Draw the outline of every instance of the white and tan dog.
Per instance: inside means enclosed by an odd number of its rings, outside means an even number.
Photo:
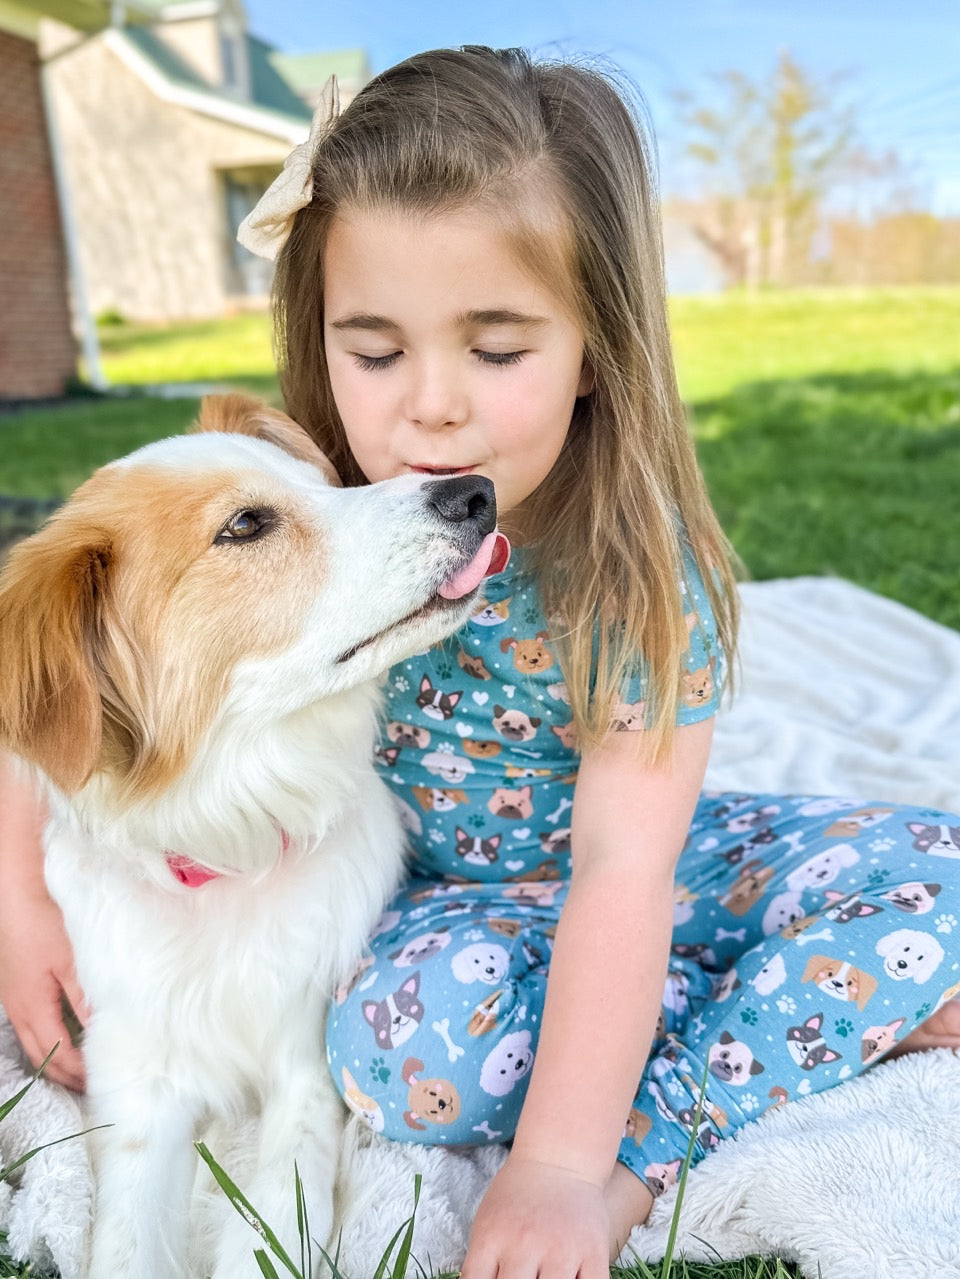
[[[308,437],[283,416],[241,396],[207,401],[200,432],[148,446],[96,473],[42,531],[13,550],[0,583],[0,744],[34,766],[47,786],[51,815],[45,838],[47,884],[63,911],[91,1014],[84,1041],[91,1122],[110,1126],[94,1136],[96,1211],[87,1273],[94,1279],[232,1279],[261,1273],[252,1255],[257,1238],[223,1198],[221,1218],[196,1229],[194,1138],[213,1132],[220,1143],[256,1116],[255,1171],[243,1188],[296,1256],[295,1161],[307,1194],[311,1235],[326,1243],[331,1227],[342,1108],[328,1075],[321,1042],[326,999],[347,976],[401,872],[402,833],[396,810],[372,765],[380,676],[391,664],[438,641],[476,610],[476,587],[505,544],[494,531],[495,507],[491,483],[474,475],[432,480],[410,477],[345,491]]]

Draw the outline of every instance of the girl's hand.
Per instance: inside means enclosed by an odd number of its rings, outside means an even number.
[[[74,971],[72,951],[59,909],[46,893],[37,892],[20,901],[5,900],[0,907],[0,1000],[29,1060],[38,1067],[58,1040],[59,1046],[46,1066],[44,1077],[78,1091],[84,1088],[85,1076],[82,1052],[73,1046],[62,1015],[61,994],[65,996],[82,1023],[87,1017],[83,996]]]
[[[609,1279],[610,1221],[602,1188],[567,1169],[511,1155],[489,1187],[475,1217],[461,1279]]]

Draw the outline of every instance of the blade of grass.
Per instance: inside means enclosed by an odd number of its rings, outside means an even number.
[[[291,1260],[274,1232],[213,1157],[204,1143],[198,1142],[194,1144],[201,1157],[207,1165],[217,1183],[225,1193],[236,1210],[265,1241],[274,1255],[286,1268],[295,1279],[304,1279]]]
[[[0,1182],[6,1180],[9,1175],[42,1151],[65,1142],[77,1139],[95,1131],[112,1126],[113,1125],[100,1125],[75,1133],[69,1134],[34,1148],[22,1155],[10,1164],[0,1169]]]
[[[19,1090],[16,1094],[0,1105],[0,1123],[11,1112],[42,1075],[48,1062],[59,1047],[62,1041],[58,1040],[37,1069],[33,1076],[24,1087]]]
[[[308,1214],[302,1182],[296,1162],[294,1166],[297,1215],[297,1224],[301,1247],[301,1270],[303,1275],[307,1277],[312,1276],[312,1254]]]
[[[392,1279],[404,1279],[412,1247],[417,1209],[421,1192],[422,1180],[421,1174],[417,1173],[414,1179],[414,1206],[407,1223],[406,1230],[399,1248],[396,1261],[393,1268]]]
[[[661,1279],[669,1279],[672,1271],[674,1249],[679,1226],[679,1218],[686,1185],[686,1181],[696,1142],[704,1103],[709,1067],[709,1063],[705,1066],[693,1121],[692,1129],[680,1175],[677,1196],[670,1227],[661,1272]]]
[[[255,1249],[254,1256],[260,1268],[262,1274],[268,1279],[280,1279],[278,1272],[269,1258],[268,1254],[262,1249]]]

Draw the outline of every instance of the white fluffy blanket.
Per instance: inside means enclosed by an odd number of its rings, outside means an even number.
[[[693,1260],[761,1253],[794,1259],[809,1279],[902,1279],[903,1274],[960,1278],[960,1055],[943,1050],[880,1066],[859,1080],[772,1112],[723,1145],[691,1174],[684,1203],[679,1246]],[[716,789],[840,794],[960,809],[960,636],[903,607],[839,580],[809,578],[745,585],[741,688],[735,706],[721,715],[707,784]],[[471,1214],[504,1153],[499,1146],[467,1156],[425,1147],[391,1145],[354,1129],[345,1169],[341,1268],[354,1279],[369,1279],[390,1236],[412,1209],[414,1173],[424,1176],[413,1252],[428,1270],[456,1270],[463,1259]],[[38,1157],[12,1191],[0,1189],[0,1221],[18,1254],[60,1266],[64,1279],[75,1279],[77,1250],[89,1218],[89,1175],[79,1143],[66,1143]],[[79,1112],[64,1091],[41,1082],[0,1126],[0,1159],[5,1164],[25,1149],[80,1127]],[[658,1201],[648,1227],[635,1231],[622,1260],[663,1256],[675,1191]],[[0,1035],[0,1096],[10,1095],[23,1075],[10,1040]]]

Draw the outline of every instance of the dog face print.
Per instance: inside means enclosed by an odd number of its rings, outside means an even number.
[[[464,948],[452,956],[451,965],[454,977],[459,981],[466,984],[479,981],[491,986],[501,982],[509,970],[510,957],[506,949],[498,944],[489,942],[476,942]]]
[[[937,883],[922,883],[914,881],[898,885],[881,896],[896,908],[908,914],[925,914],[934,908],[935,900],[941,890],[941,885]]]
[[[456,843],[455,847],[456,855],[461,858],[466,864],[473,865],[488,866],[498,860],[498,851],[501,841],[501,837],[498,833],[485,839],[474,835],[470,835],[458,826],[455,830]]]
[[[922,984],[931,978],[944,958],[943,948],[935,938],[918,930],[900,929],[880,939],[875,948],[877,954],[884,958],[883,971],[895,980],[911,980],[918,984]]]
[[[387,726],[386,730],[388,738],[400,747],[424,749],[430,744],[430,735],[429,730],[399,721],[391,721]]]
[[[507,740],[514,743],[531,741],[535,736],[537,729],[543,721],[538,717],[530,717],[524,711],[510,709],[506,709],[499,705],[494,706],[493,728]]]
[[[556,725],[551,726],[551,732],[557,736],[563,746],[570,750],[575,750],[577,747],[577,736],[574,722],[571,721],[565,725],[560,726]]]
[[[914,837],[913,847],[922,852],[954,859],[960,859],[960,826],[936,825],[928,825],[918,822],[909,822],[906,827]]]
[[[661,1163],[650,1163],[644,1169],[644,1181],[654,1198],[659,1197],[670,1187],[676,1183],[682,1163],[679,1158],[667,1164]]]
[[[760,899],[763,895],[765,887],[774,874],[774,869],[765,867],[758,861],[754,860],[742,867],[733,886],[720,900],[720,904],[733,914],[740,916],[745,915]]]
[[[735,816],[726,821],[725,827],[729,832],[739,834],[746,834],[756,828],[765,826],[774,817],[779,814],[781,808],[777,805],[767,805],[751,810]]]
[[[795,891],[777,894],[770,901],[764,913],[762,927],[765,937],[784,930],[790,925],[802,920],[805,914],[800,893]]]
[[[712,676],[715,663],[712,658],[710,664],[692,672],[683,672],[681,678],[681,694],[684,705],[688,707],[695,707],[708,704],[713,695],[713,681]]]
[[[632,1107],[628,1115],[623,1134],[623,1140],[633,1139],[635,1146],[640,1146],[652,1128],[652,1120],[636,1107]]]
[[[751,833],[743,842],[728,850],[714,854],[726,861],[728,865],[735,866],[740,864],[745,858],[749,857],[758,850],[775,842],[777,834],[768,826]]]
[[[532,787],[528,785],[517,789],[498,788],[494,790],[487,804],[489,811],[496,816],[512,820],[527,819],[533,814],[533,806],[531,801]]]
[[[397,968],[411,967],[437,955],[450,944],[451,938],[448,928],[444,926],[432,931],[424,933],[410,940],[400,949],[389,954],[389,957]]]
[[[502,744],[494,741],[468,739],[463,740],[463,748],[468,755],[477,759],[488,759],[493,758],[502,752]]]
[[[735,966],[716,980],[712,988],[710,999],[714,1002],[725,1002],[741,985]]]
[[[711,1046],[708,1056],[708,1071],[722,1082],[732,1086],[742,1087],[748,1083],[751,1077],[763,1072],[764,1067],[745,1043],[735,1040],[726,1030],[720,1034],[719,1042]]]
[[[712,1126],[709,1117],[702,1112],[697,1130],[696,1141],[702,1151],[708,1152],[720,1144],[721,1139]],[[693,1133],[696,1116],[696,1110],[689,1108],[684,1108],[678,1112],[677,1118],[688,1133]]]
[[[646,729],[646,702],[642,700],[632,703],[619,702],[615,707],[611,721],[611,729],[618,732],[635,731]]]
[[[760,996],[768,996],[778,989],[786,980],[787,974],[783,956],[778,951],[749,982]]]
[[[482,658],[476,655],[470,656],[463,648],[459,648],[457,657],[458,665],[464,670],[467,675],[480,680],[488,680],[492,677]]]
[[[423,765],[429,772],[438,776],[450,786],[457,786],[463,783],[467,777],[475,772],[474,766],[470,760],[461,757],[452,752],[437,750],[423,756],[421,761]]]
[[[825,897],[834,904],[824,914],[825,918],[835,923],[846,924],[856,919],[870,917],[883,912],[883,907],[873,903],[865,902],[859,893],[845,895],[841,893],[828,890]]]
[[[810,1071],[820,1065],[841,1059],[841,1055],[828,1047],[821,1033],[823,1014],[819,1013],[810,1017],[800,1026],[789,1027],[786,1033],[786,1041],[789,1053],[802,1069]]]
[[[444,813],[451,811],[459,805],[469,803],[467,793],[461,789],[444,789],[418,786],[412,788],[412,792],[418,803],[424,810]]]
[[[383,1131],[385,1121],[382,1109],[374,1099],[364,1094],[346,1067],[342,1067],[342,1075],[344,1086],[344,1099],[349,1109],[363,1120],[371,1130],[378,1133]]]
[[[563,827],[551,832],[540,832],[539,836],[541,848],[544,853],[553,855],[571,852],[571,827]]]
[[[547,632],[539,632],[534,639],[521,640],[514,638],[504,638],[500,643],[500,650],[504,653],[512,650],[514,665],[518,671],[527,674],[551,668],[554,663],[554,657],[544,644],[547,637]]]
[[[874,807],[867,807],[849,813],[833,822],[824,832],[824,838],[852,839],[889,818],[894,810],[890,808]]]
[[[510,616],[509,606],[512,599],[508,598],[493,604],[487,604],[480,610],[471,616],[471,623],[475,625],[491,627],[502,625]]]
[[[531,1035],[528,1030],[507,1033],[484,1061],[480,1075],[480,1088],[491,1096],[504,1096],[511,1092],[518,1081],[524,1078],[532,1068],[534,1053],[531,1044]]]
[[[876,1060],[893,1047],[896,1041],[896,1032],[905,1024],[905,1018],[899,1018],[891,1022],[881,1025],[868,1027],[863,1033],[861,1040],[861,1059],[864,1064],[869,1064]]]
[[[441,721],[451,719],[455,709],[462,697],[462,690],[447,694],[441,689],[434,688],[428,676],[424,675],[421,680],[420,686],[416,698],[416,704],[421,711],[430,718]]]
[[[786,881],[788,888],[794,891],[812,890],[825,887],[836,879],[842,869],[855,865],[860,859],[860,855],[851,844],[837,844],[810,859],[787,876]]]
[[[407,1041],[418,1029],[424,1014],[424,1007],[417,997],[419,988],[419,972],[414,972],[396,991],[379,1001],[368,1000],[362,1003],[363,1016],[373,1029],[378,1048],[382,1050],[390,1050]]]
[[[840,1001],[856,1003],[859,1009],[863,1010],[877,989],[876,978],[847,962],[819,955],[812,955],[808,962],[802,978],[803,983],[812,982],[825,994]]]
[[[417,1074],[425,1068],[423,1062],[409,1057],[402,1067],[402,1079],[409,1085],[408,1109],[404,1114],[404,1120],[410,1128],[423,1131],[428,1124],[445,1125],[455,1122],[460,1113],[461,1103],[458,1091],[450,1081],[443,1078],[417,1079]]]

